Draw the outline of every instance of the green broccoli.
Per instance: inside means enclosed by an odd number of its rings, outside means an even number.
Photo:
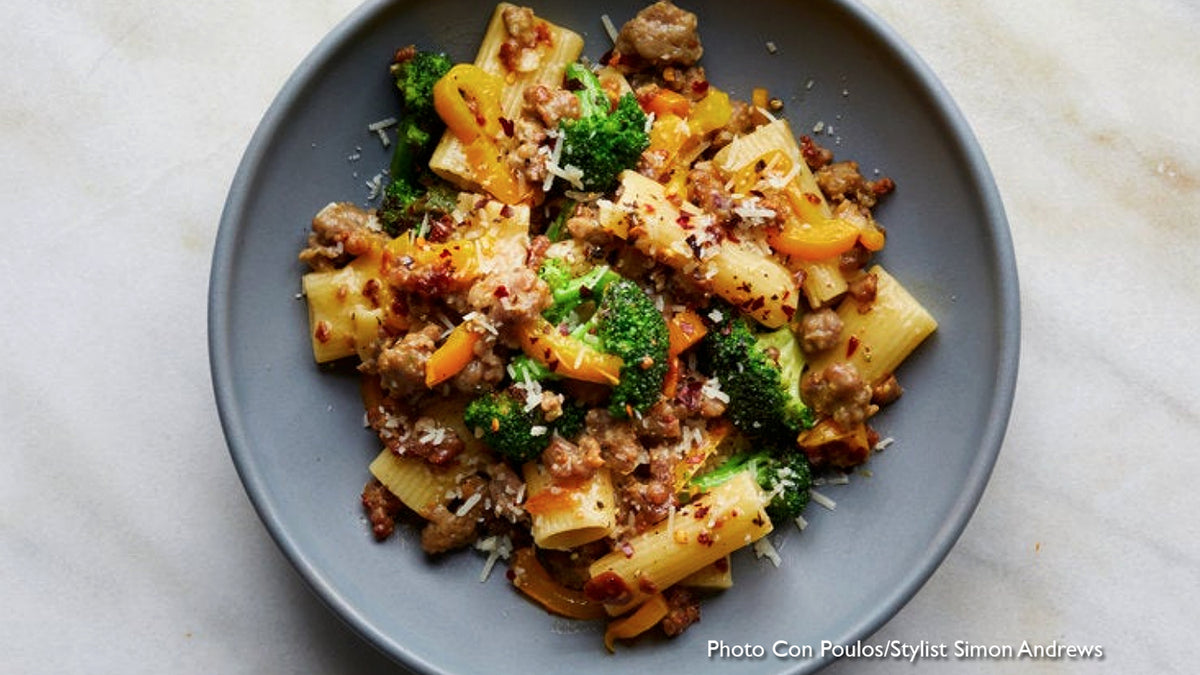
[[[621,357],[620,380],[612,389],[610,412],[620,418],[628,417],[631,411],[644,412],[658,400],[667,371],[667,321],[642,288],[604,265],[599,265],[578,276],[572,276],[570,268],[561,259],[551,258],[542,264],[538,274],[550,287],[552,303],[542,314],[551,323],[563,325],[572,338],[600,351]],[[540,368],[544,377],[536,377],[539,371],[522,365],[522,371],[539,380],[554,376],[546,368]],[[587,316],[588,307],[594,311]]]
[[[427,170],[428,160],[445,125],[437,115],[433,101],[433,86],[452,66],[451,60],[444,54],[407,48],[398,51],[396,60],[389,68],[400,96],[401,109],[397,130],[397,137],[389,169],[390,178],[377,213],[383,230],[394,236],[422,222],[426,215],[436,218],[453,211],[458,195],[450,186]]]
[[[658,400],[668,366],[668,333],[665,319],[652,300],[639,286],[603,265],[595,267],[581,275],[573,276],[566,263],[557,259],[547,259],[538,274],[550,286],[553,303],[542,313],[545,318],[568,332],[569,336],[599,351],[619,356],[623,361],[618,383],[613,388],[610,399],[610,413],[621,418],[629,416],[632,411],[643,412]],[[517,356],[510,364],[510,375],[518,382],[526,378],[537,381],[554,380],[560,377],[541,364],[525,356]]]
[[[558,164],[562,167],[575,167],[582,172],[582,184],[584,191],[605,192],[613,187],[620,171],[635,167],[641,154],[650,145],[646,116],[632,93],[623,94],[614,110],[596,75],[585,66],[575,63],[567,67],[565,76],[568,87],[581,87],[575,92],[581,104],[581,116],[577,119],[563,118],[558,126],[563,136],[562,149]]]
[[[794,519],[802,513],[810,499],[809,490],[812,484],[812,474],[809,462],[805,454],[799,450],[787,451],[761,449],[756,451],[739,453],[731,457],[713,470],[693,478],[691,484],[701,491],[706,491],[726,481],[741,471],[751,471],[769,500],[765,508],[767,514],[775,524]]]
[[[574,440],[584,430],[588,408],[576,402],[566,401],[562,407],[562,414],[552,423],[554,431],[567,440]]]
[[[617,417],[627,417],[631,411],[643,412],[658,400],[668,368],[668,331],[665,319],[648,295],[635,282],[622,278],[606,284],[594,317],[601,350],[621,357],[623,361],[618,384],[614,386],[610,401],[609,411]]]
[[[814,414],[803,401],[800,394],[800,381],[804,363],[803,355],[795,336],[788,326],[769,332],[755,333],[749,322],[730,309],[718,310],[710,316],[718,317],[701,343],[701,353],[710,374],[718,379],[722,391],[728,395],[727,415],[736,427],[749,436],[777,440],[794,439],[801,430],[811,427],[815,421]]]
[[[386,187],[379,207],[376,212],[382,228],[391,236],[395,236],[412,228],[420,226],[427,218],[436,219],[451,213],[457,207],[458,192],[448,183],[425,171],[418,180],[393,177]]]
[[[545,236],[552,242],[557,242],[565,239],[570,235],[566,230],[566,223],[575,212],[578,202],[571,200],[566,200],[556,216],[550,223],[545,232]]]
[[[543,316],[553,324],[559,324],[568,319],[572,313],[588,302],[594,302],[608,284],[621,277],[606,266],[597,266],[586,273],[577,277],[572,275],[569,265],[561,259],[550,258],[543,262],[538,274],[550,287],[553,304],[543,312]]]
[[[535,459],[544,451],[555,432],[566,439],[573,439],[583,430],[587,409],[579,404],[565,403],[562,408],[562,414],[552,422],[548,422],[539,408],[527,410],[521,399],[506,390],[484,394],[472,400],[464,409],[463,420],[466,427],[476,433],[486,446],[517,464]]]

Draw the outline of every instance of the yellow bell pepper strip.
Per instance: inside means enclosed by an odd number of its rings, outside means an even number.
[[[669,346],[669,355],[677,356],[703,338],[707,331],[702,318],[692,308],[686,308],[673,314],[667,322]]]
[[[549,611],[569,618],[587,620],[603,618],[607,615],[602,603],[588,600],[580,590],[568,588],[553,579],[538,560],[533,548],[526,547],[515,550],[510,566],[512,583],[518,589]]]
[[[732,106],[728,94],[710,86],[704,97],[694,105],[687,119],[693,134],[701,136],[726,126],[732,116]]]
[[[859,238],[860,232],[859,228],[843,220],[831,218],[822,220],[815,224],[801,221],[788,221],[781,227],[768,235],[768,241],[775,251],[804,260],[824,260],[840,254],[851,249]]]
[[[541,317],[537,316],[522,323],[518,328],[518,340],[523,352],[546,367],[552,372],[567,378],[608,385],[616,385],[620,380],[619,376],[623,361],[620,357],[602,352],[559,332],[557,328]]]
[[[666,616],[669,610],[668,604],[661,593],[655,593],[647,598],[633,613],[609,623],[606,629],[604,637],[605,645],[609,652],[615,652],[614,644],[616,639],[627,639],[635,637],[654,627]]]
[[[659,88],[650,95],[638,101],[646,113],[654,113],[658,118],[670,114],[685,118],[691,113],[692,103],[683,95],[668,89]]]
[[[425,375],[426,386],[431,388],[451,378],[463,370],[474,357],[474,348],[482,336],[481,332],[470,322],[466,321],[455,327],[443,343],[429,357],[426,362]]]
[[[751,101],[754,106],[758,108],[766,109],[769,104],[769,91],[765,88],[757,87],[752,89]]]
[[[499,141],[504,132],[501,122],[502,113],[500,99],[504,84],[501,78],[471,64],[457,64],[433,86],[434,108],[450,130],[462,143],[468,163],[474,168],[473,178],[487,191],[506,204],[515,204],[525,199],[531,193],[506,162]]]

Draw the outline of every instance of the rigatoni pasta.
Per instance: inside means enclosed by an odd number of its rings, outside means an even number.
[[[606,648],[656,628],[673,637],[698,620],[704,595],[736,591],[732,571],[746,548],[782,564],[769,534],[805,522],[801,514],[811,500],[833,505],[811,486],[827,471],[836,475],[869,461],[880,447],[875,415],[901,393],[896,373],[938,325],[918,299],[876,259],[887,239],[872,210],[892,190],[889,178],[869,179],[806,137],[797,138],[780,110],[763,110],[764,91],[745,102],[706,79],[694,14],[660,1],[629,20],[601,65],[580,61],[582,37],[515,4],[497,4],[473,62],[464,63],[412,46],[398,49],[390,68],[402,97],[398,144],[382,199],[365,207],[336,201],[316,214],[302,258],[312,269],[303,279],[315,362],[351,360],[361,375],[366,425],[384,446],[369,464],[361,501],[375,537],[383,540],[406,519],[420,530],[421,548],[433,557],[471,546],[486,555],[482,578],[506,560],[512,586],[547,611],[578,620],[607,620]],[[642,36],[672,36],[667,52],[650,54]]]

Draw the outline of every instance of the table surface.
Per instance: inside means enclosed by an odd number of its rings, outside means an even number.
[[[0,457],[7,468],[0,473],[0,671],[14,673],[120,672],[225,673],[393,673],[399,671],[325,610],[277,550],[249,504],[226,451],[212,396],[206,348],[206,291],[213,243],[226,190],[257,121],[283,82],[313,45],[356,6],[355,0],[161,3],[145,0],[8,1],[0,9],[6,31],[0,75],[5,227],[19,243],[1,254]],[[870,642],[1006,644],[1029,642],[1102,645],[1103,661],[970,659],[919,663],[920,672],[1186,672],[1200,617],[1200,451],[1190,444],[1200,436],[1200,372],[1192,341],[1200,330],[1200,77],[1200,5],[1183,0],[1115,2],[1008,0],[864,0],[920,53],[955,97],[988,156],[1009,214],[1022,286],[1022,361],[1012,419],[993,478],[971,523],[932,580]],[[839,661],[829,673],[894,673],[894,661]]]

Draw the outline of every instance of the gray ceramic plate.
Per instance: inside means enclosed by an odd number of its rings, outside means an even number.
[[[296,255],[312,215],[329,200],[367,201],[364,183],[387,164],[387,153],[365,125],[393,114],[395,99],[384,70],[394,48],[412,42],[470,60],[490,12],[490,3],[443,0],[436,2],[368,2],[332,31],[299,67],[261,121],[235,177],[221,223],[212,268],[209,315],[211,363],[217,401],[234,462],[262,520],[295,567],[337,614],[386,653],[418,671],[463,673],[644,671],[812,672],[828,659],[709,659],[708,641],[770,645],[780,640],[817,649],[823,640],[846,644],[871,635],[915,593],[953,545],[981,495],[999,450],[1011,405],[1018,360],[1018,291],[1012,248],[1000,200],[977,142],[947,94],[917,57],[880,20],[848,1],[681,2],[700,15],[707,70],[713,83],[747,99],[751,86],[765,86],[786,100],[786,113],[800,131],[825,122],[823,141],[838,154],[894,177],[900,188],[878,214],[891,233],[881,260],[940,320],[940,330],[901,370],[906,395],[877,419],[878,428],[896,443],[869,463],[873,476],[826,490],[839,504],[834,512],[812,507],[809,530],[784,537],[780,569],[746,554],[735,561],[736,588],[705,603],[703,620],[675,641],[643,641],[608,656],[596,628],[553,618],[516,595],[501,571],[480,584],[481,557],[470,552],[430,562],[408,531],[380,546],[371,539],[357,501],[377,444],[364,426],[353,373],[318,369],[311,361]],[[540,15],[584,33],[593,59],[608,48],[599,15],[606,12],[619,25],[642,5],[628,0],[599,3],[547,0],[535,4]]]

